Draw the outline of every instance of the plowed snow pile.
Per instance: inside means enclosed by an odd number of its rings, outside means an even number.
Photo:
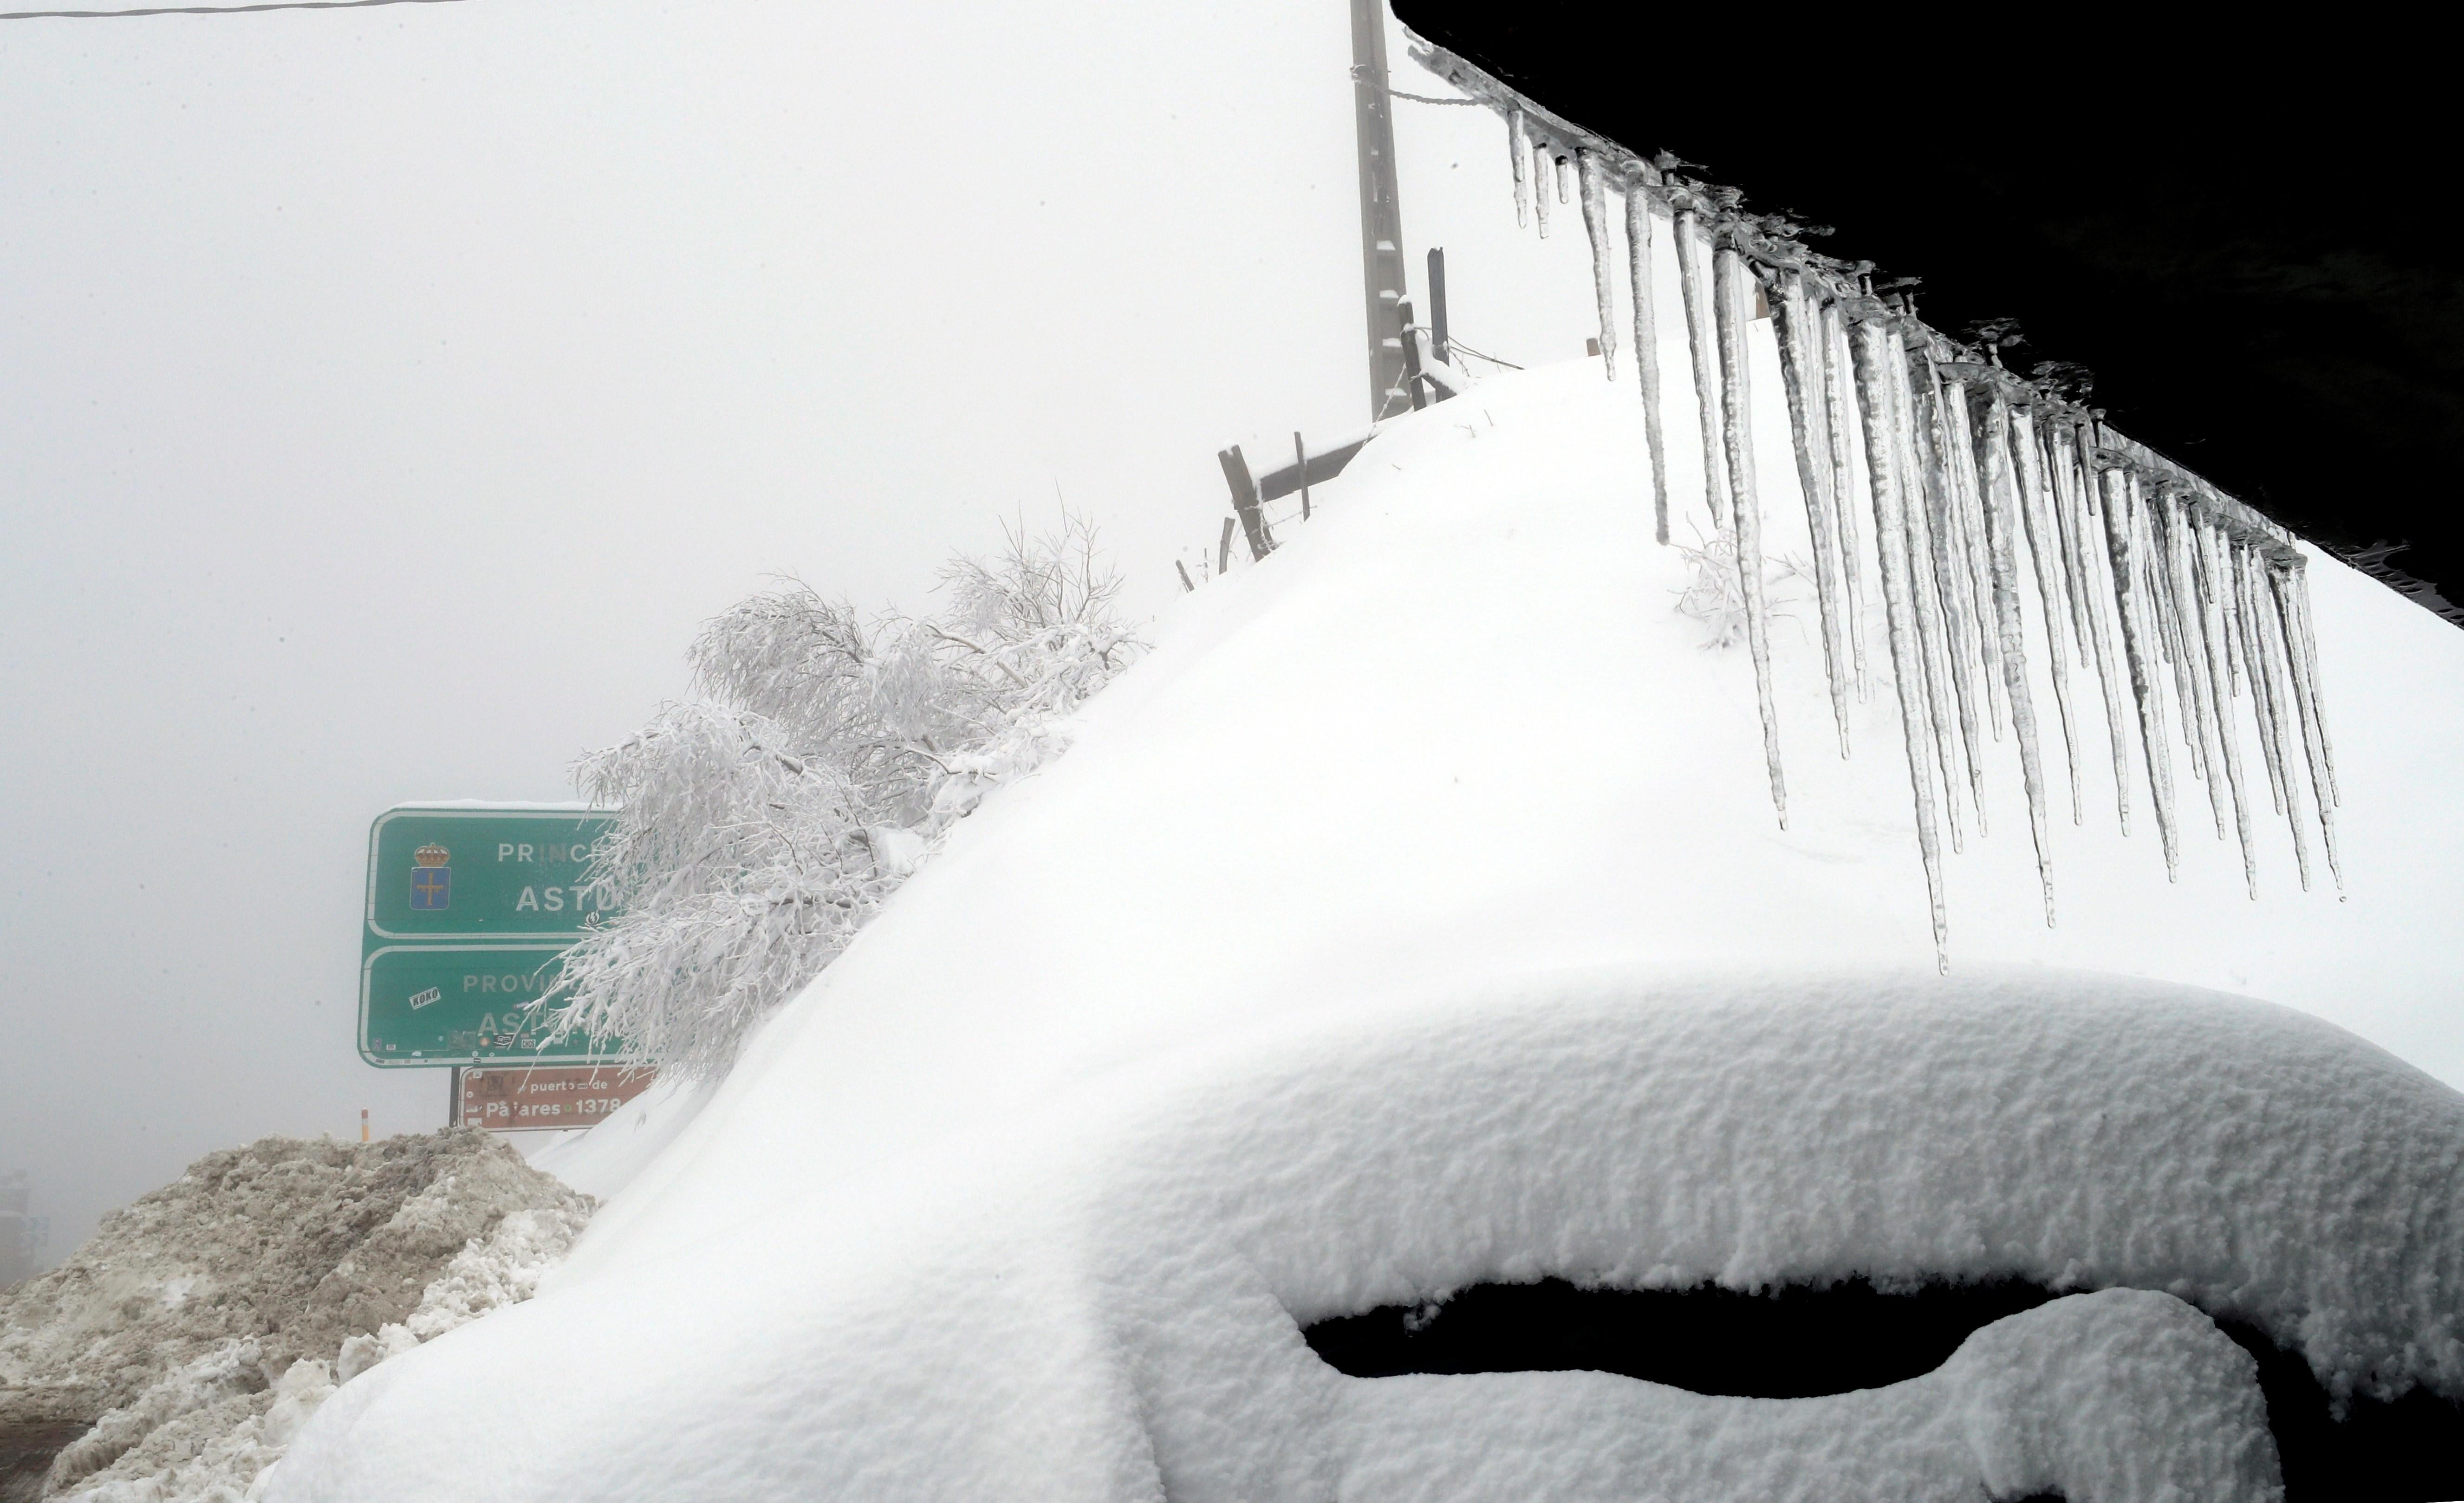
[[[340,1381],[496,1307],[525,1298],[586,1222],[593,1205],[478,1131],[451,1129],[363,1145],[274,1138],[201,1159],[179,1180],[114,1214],[63,1265],[0,1299],[0,1501],[71,1496],[99,1503],[161,1503],[252,1496],[253,1484]]]

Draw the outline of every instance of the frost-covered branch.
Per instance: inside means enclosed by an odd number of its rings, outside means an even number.
[[[887,897],[993,787],[1035,769],[1067,745],[1067,718],[1143,650],[1144,643],[1112,614],[1120,584],[1100,554],[1090,523],[1067,515],[1041,537],[1013,525],[994,556],[955,558],[939,571],[949,608],[935,617],[862,616],[796,581],[741,602],[706,625],[690,652],[695,698],[664,706],[642,732],[577,763],[576,781],[589,801],[621,810],[613,830],[597,848],[591,875],[614,919],[569,951],[551,1008],[557,1035],[621,1041],[627,1057],[691,1077],[724,1072],[753,1028],[834,959]]]

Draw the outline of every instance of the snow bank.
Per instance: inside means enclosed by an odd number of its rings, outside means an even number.
[[[523,1165],[509,1148],[473,1131],[454,1130],[364,1145],[272,1138],[200,1160],[178,1181],[106,1219],[93,1239],[57,1269],[0,1300],[0,1429],[21,1410],[73,1420],[38,1456],[22,1456],[16,1486],[29,1496],[76,1497],[97,1503],[161,1503],[238,1496],[271,1464],[340,1381],[501,1305],[526,1298],[587,1220],[590,1202]]]
[[[708,1096],[646,1105],[575,1145],[622,1188],[539,1298],[384,1364],[317,1413],[268,1496],[370,1503],[564,1495],[894,1498],[1418,1495],[1530,1494],[1533,1477],[1464,1468],[1465,1453],[1509,1455],[1534,1413],[1634,1414],[1649,1444],[1588,1428],[1583,1477],[1772,1475],[1752,1457],[1777,1437],[1906,1430],[1894,1466],[1945,1490],[2051,1468],[2078,1496],[2262,1495],[2248,1388],[2191,1306],[2271,1331],[2342,1393],[2464,1392],[2455,1337],[2464,1096],[2327,1022],[2192,988],[2259,993],[2464,1075],[2452,1029],[2464,854],[2452,749],[2464,739],[2464,636],[2329,561],[2312,561],[2351,900],[2296,888],[2289,844],[2260,850],[2262,900],[2247,900],[2236,849],[2191,837],[2173,885],[2151,831],[2115,833],[2099,727],[2083,725],[2089,824],[2052,830],[2061,926],[2047,930],[2016,768],[1986,769],[1991,829],[1949,863],[1952,975],[1939,979],[1888,692],[1851,707],[1855,760],[1840,761],[1808,600],[1778,595],[1775,702],[1789,772],[1791,829],[1773,829],[1749,667],[1673,608],[1687,586],[1683,557],[1652,545],[1638,404],[1589,363],[1506,378],[1389,427],[1270,561],[1191,595],[1155,652],[1089,707],[1067,758],[986,803]],[[1758,1283],[2014,1273],[2079,1291],[2129,1286],[2176,1298],[2052,1306],[1976,1346],[1959,1384],[2055,1396],[1935,1424],[1946,1379],[1866,1402],[1709,1400],[1586,1374],[1350,1380],[1308,1352],[1301,1323],[1498,1279]],[[1778,416],[1758,423],[1773,554],[1805,551]],[[1697,456],[1672,447],[1671,495],[1701,497]],[[1779,389],[1767,328],[1756,328],[1757,391]],[[1406,1420],[1428,1445],[1372,1445]]]

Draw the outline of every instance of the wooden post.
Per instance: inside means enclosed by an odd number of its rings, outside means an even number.
[[[1429,404],[1419,353],[1419,342],[1413,329],[1415,320],[1413,304],[1407,298],[1397,303],[1398,324],[1403,333],[1401,341],[1404,362],[1405,385],[1413,409],[1421,410]]]
[[[1432,248],[1427,254],[1427,265],[1431,312],[1431,339],[1433,357],[1439,363],[1451,365],[1451,360],[1443,248]]]
[[[1186,570],[1185,564],[1176,559],[1175,565],[1186,592],[1194,592],[1195,587],[1194,583]]]
[[[1229,549],[1235,526],[1235,519],[1228,517],[1223,519],[1222,529],[1220,540],[1216,571],[1218,578],[1228,572]]]
[[[1219,458],[1231,489],[1235,509],[1245,534],[1253,562],[1262,561],[1274,547],[1251,474],[1239,446],[1235,445],[1219,453]]]
[[[1311,504],[1309,487],[1306,451],[1301,431],[1294,431],[1294,442],[1302,519],[1306,521],[1311,517]]]

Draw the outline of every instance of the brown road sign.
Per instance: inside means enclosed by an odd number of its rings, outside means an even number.
[[[653,1071],[587,1065],[466,1068],[463,1072],[459,1119],[463,1125],[497,1131],[521,1131],[584,1128],[596,1124],[643,1093],[654,1080]]]

